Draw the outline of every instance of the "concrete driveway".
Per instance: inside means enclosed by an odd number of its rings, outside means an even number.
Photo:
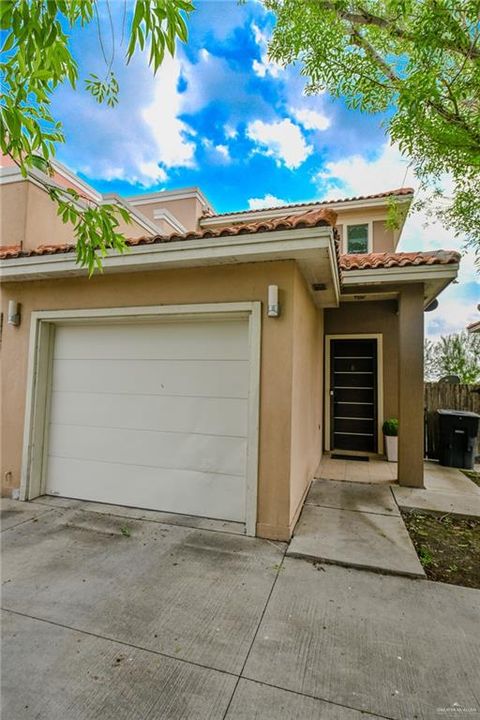
[[[479,591],[328,565],[317,567],[305,560],[285,557],[286,545],[244,537],[231,532],[184,527],[160,521],[151,514],[147,520],[96,511],[84,503],[71,507],[6,502],[2,537],[3,719],[70,720],[244,720],[355,720],[378,717],[402,720],[438,718],[461,711],[480,718]]]

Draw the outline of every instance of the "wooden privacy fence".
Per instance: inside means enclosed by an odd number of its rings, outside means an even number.
[[[424,401],[426,424],[425,440],[426,444],[426,455],[430,458],[438,458],[439,432],[438,409],[449,409],[475,412],[480,414],[480,385],[473,385],[427,382],[424,386]]]

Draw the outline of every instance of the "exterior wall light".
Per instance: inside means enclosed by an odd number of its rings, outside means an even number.
[[[8,301],[8,310],[7,321],[9,325],[18,326],[20,325],[20,304],[13,300]]]
[[[267,313],[268,317],[280,317],[280,306],[278,300],[278,285],[268,285],[268,308]]]

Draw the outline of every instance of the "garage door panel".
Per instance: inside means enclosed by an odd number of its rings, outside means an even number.
[[[58,391],[66,390],[80,392],[173,395],[207,397],[221,397],[248,398],[249,374],[248,362],[244,361],[163,361],[159,360],[147,361],[118,359],[110,361],[100,360],[63,360],[55,360],[52,384],[53,390]]]
[[[47,492],[81,499],[217,518],[245,521],[250,369],[248,320],[216,320],[180,321],[165,321],[63,325],[56,328],[52,370],[45,487]]]
[[[196,515],[240,522],[244,521],[245,496],[244,485],[238,482],[238,477],[226,475],[202,473],[190,470],[165,470],[140,466],[108,465],[108,473],[104,463],[58,458],[51,458],[49,464],[49,493],[80,499],[88,499],[96,502],[109,503],[176,513]]]
[[[130,465],[140,465],[165,468],[179,468],[244,476],[246,467],[246,439],[240,438],[167,432],[135,431],[118,429],[61,425],[50,425],[50,456],[79,459],[89,459],[109,463],[113,462]]]
[[[114,324],[99,324],[77,325],[73,334],[71,326],[59,326],[56,331],[54,359],[114,359],[120,356],[125,359],[203,359],[248,360],[248,324],[243,320],[233,321],[181,321],[156,323]],[[128,347],[125,343],[126,327],[129,340]]]
[[[59,425],[80,425],[87,426],[94,423],[96,427],[108,427],[138,430],[147,430],[234,436],[246,438],[247,434],[248,405],[243,399],[157,396],[82,393],[68,392],[53,392],[52,400],[51,423]]]

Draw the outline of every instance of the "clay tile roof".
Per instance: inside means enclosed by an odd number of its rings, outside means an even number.
[[[0,258],[4,259],[12,257],[18,257],[21,253],[21,245],[10,245],[6,246],[0,246]]]
[[[292,209],[300,207],[325,206],[330,206],[339,203],[345,203],[366,200],[371,200],[392,197],[410,196],[414,194],[414,189],[409,187],[404,187],[375,194],[350,197],[338,199],[290,204],[279,206],[260,208],[253,210],[232,211],[224,213],[213,213],[210,211],[205,211],[203,217],[207,218],[212,217],[227,217],[230,215],[235,215],[248,214],[273,210]]]
[[[279,217],[268,220],[261,220],[249,223],[243,223],[222,227],[218,229],[207,229],[179,234],[148,236],[126,240],[129,246],[134,246],[165,243],[209,238],[234,236],[282,230],[291,230],[324,226],[334,227],[337,219],[336,213],[326,208],[319,208],[310,210],[300,214]],[[72,243],[62,245],[43,245],[29,251],[22,251],[20,246],[6,246],[0,247],[0,259],[35,256],[62,253],[74,252],[75,247]]]
[[[393,267],[443,265],[457,263],[461,260],[461,255],[455,251],[449,251],[440,250],[428,252],[391,252],[359,254],[345,254],[340,256],[340,269],[343,271],[369,269],[383,269]]]

